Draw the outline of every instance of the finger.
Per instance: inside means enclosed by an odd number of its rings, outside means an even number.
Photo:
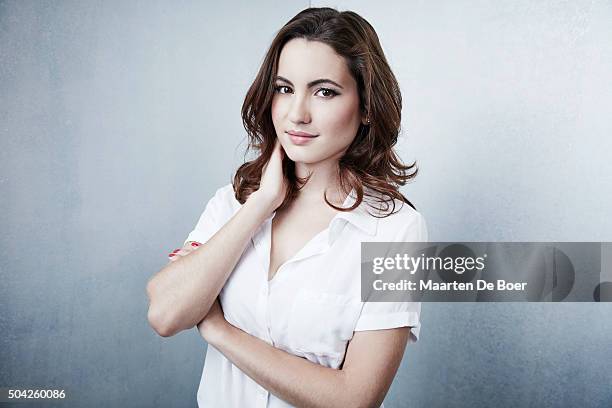
[[[277,138],[276,141],[275,145],[275,149],[274,150],[276,154],[281,155],[283,152],[282,144],[280,143],[280,139]]]
[[[192,252],[192,250],[188,249],[181,249],[180,251],[175,254],[180,257],[185,256]]]
[[[286,157],[286,153],[284,149],[280,144],[279,142],[280,148],[279,147],[280,152],[279,153],[281,161]]]
[[[197,249],[201,246],[201,243],[194,241],[190,241],[186,243],[185,244],[182,248],[176,249],[168,255],[169,257],[176,258],[176,257],[185,256],[190,253]]]
[[[182,249],[178,249],[168,254],[168,259],[173,261],[177,259],[187,255],[191,251],[180,248]]]
[[[190,241],[186,243],[185,244],[181,249],[181,251],[189,253],[197,249],[201,246],[201,243],[194,241]]]
[[[185,252],[179,252],[175,254],[169,254],[168,257],[169,262],[174,262],[181,258],[189,254]]]
[[[281,161],[286,157],[286,153],[280,141],[281,140],[277,138],[276,141],[275,149],[274,151]]]

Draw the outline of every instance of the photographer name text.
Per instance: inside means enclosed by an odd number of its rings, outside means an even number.
[[[437,282],[430,280],[421,280],[417,282],[403,279],[395,282],[385,282],[381,279],[373,281],[373,288],[377,291],[475,291],[525,291],[528,282],[511,282],[503,280],[498,280],[495,282],[490,282],[480,279],[475,282]]]

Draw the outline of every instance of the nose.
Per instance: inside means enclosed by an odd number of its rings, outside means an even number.
[[[306,95],[302,96],[295,94],[292,100],[288,116],[289,120],[293,123],[297,124],[304,123],[308,123],[311,121],[309,103],[308,99]]]

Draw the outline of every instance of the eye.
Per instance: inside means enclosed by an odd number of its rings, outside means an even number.
[[[273,88],[276,93],[285,94],[290,92],[291,90],[291,88],[287,86],[281,85],[277,85]]]
[[[331,89],[327,88],[320,88],[317,92],[317,93],[321,93],[321,96],[327,99],[329,99],[335,96],[339,95],[339,93]]]

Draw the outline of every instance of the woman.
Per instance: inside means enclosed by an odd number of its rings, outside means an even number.
[[[151,279],[147,287],[150,300],[149,322],[161,336],[169,336],[196,325],[209,346],[198,394],[199,407],[256,407],[317,406],[334,407],[379,406],[386,395],[411,334],[414,342],[418,337],[420,304],[411,302],[378,303],[361,301],[360,270],[360,245],[362,241],[426,241],[425,220],[397,189],[416,174],[415,164],[405,167],[393,151],[400,127],[401,97],[398,84],[388,65],[374,29],[358,14],[325,8],[310,8],[299,13],[278,32],[245,99],[242,114],[251,147],[259,156],[239,167],[232,183],[216,191],[182,249],[170,254],[171,262]]]

